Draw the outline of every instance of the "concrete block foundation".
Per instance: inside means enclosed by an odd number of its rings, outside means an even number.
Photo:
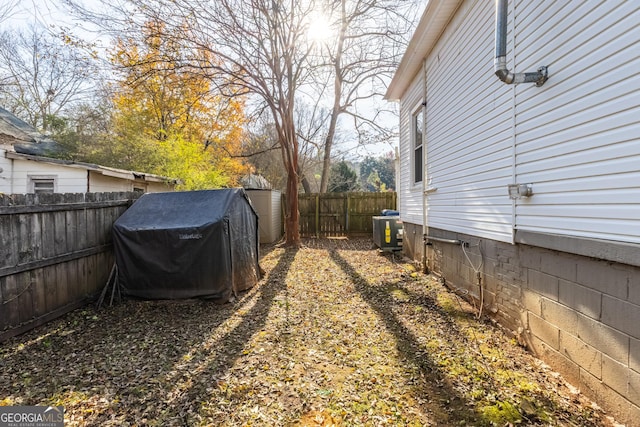
[[[537,356],[551,366],[616,418],[630,426],[639,425],[640,415],[640,267],[521,243],[510,244],[437,229],[428,229],[429,237],[467,242],[465,246],[434,239],[424,246],[422,226],[405,222],[404,254],[414,260],[426,263],[426,270],[440,276],[448,287],[462,291],[470,298],[480,299],[482,285],[484,313],[508,329]],[[479,281],[476,271],[481,264]],[[480,301],[474,301],[476,306],[480,307]]]

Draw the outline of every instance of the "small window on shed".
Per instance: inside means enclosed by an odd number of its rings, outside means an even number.
[[[56,176],[29,176],[29,192],[37,194],[50,193],[54,193],[56,190]]]
[[[422,110],[420,110],[414,114],[412,120],[412,128],[413,162],[413,176],[415,184],[422,182],[423,178],[423,117]]]

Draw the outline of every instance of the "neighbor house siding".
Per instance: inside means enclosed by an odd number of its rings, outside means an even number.
[[[17,194],[30,192],[29,185],[29,176],[55,176],[55,184],[56,193],[78,193],[87,191],[87,174],[86,170],[70,168],[42,162],[13,160],[13,193]]]
[[[174,184],[165,182],[161,176],[139,174],[144,177],[133,178],[137,174],[129,171],[101,168],[97,170],[91,170],[80,164],[73,164],[55,163],[59,161],[52,158],[50,162],[45,161],[24,159],[15,153],[0,150],[0,193],[11,194],[21,194],[33,192],[33,186],[29,183],[34,178],[51,178],[55,180],[54,189],[55,193],[113,192],[127,192],[139,190],[145,192],[159,192],[174,191]],[[6,158],[8,154],[19,158]],[[99,168],[93,165],[88,166],[92,168]]]
[[[550,79],[541,89],[531,85],[519,85],[516,91],[516,182],[533,184],[533,197],[518,200],[516,207],[516,228],[520,230],[640,243],[640,95],[640,57],[638,53],[638,37],[640,17],[640,3],[628,1],[586,2],[536,2],[518,1],[515,6],[516,66],[520,71],[533,70],[542,65],[549,65]]]
[[[95,172],[90,172],[90,192],[104,192],[115,191],[122,192],[133,191],[132,181],[122,179],[113,177],[105,176],[99,173]]]
[[[424,79],[421,72],[415,78],[407,92],[406,96],[403,100],[400,113],[400,127],[405,130],[400,137],[400,168],[402,172],[400,176],[400,187],[397,191],[399,195],[399,208],[402,220],[421,225],[423,222],[423,217],[422,182],[414,183],[413,170],[413,145],[411,127],[412,129],[412,118],[415,113],[423,109]],[[423,153],[426,147],[423,144]]]
[[[162,192],[175,191],[174,185],[170,185],[166,183],[160,182],[151,181],[144,184],[147,186],[145,191],[149,193]],[[134,186],[134,187],[138,188],[138,186],[137,182]]]
[[[427,102],[426,123],[427,163],[428,211],[427,222],[429,227],[440,228],[507,242],[512,242],[512,203],[507,194],[507,185],[512,182],[513,142],[512,89],[500,83],[493,74],[494,20],[494,5],[490,2],[467,2],[459,9],[427,60]]]
[[[138,191],[150,193],[174,191],[173,186],[166,183],[153,180],[145,181],[138,179],[139,180],[126,179],[104,175],[102,173],[91,171],[89,187],[91,192],[121,192]]]

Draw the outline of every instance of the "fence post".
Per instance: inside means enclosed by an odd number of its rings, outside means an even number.
[[[98,193],[23,195],[0,196],[0,252],[7,251],[7,255],[0,262],[0,341],[31,329],[84,305],[96,296],[103,287],[113,263],[113,252],[111,228],[114,222],[140,195],[135,193]]]
[[[346,232],[349,233],[350,229],[349,218],[350,200],[350,196],[348,192],[346,195],[346,199],[345,204],[346,202],[345,217],[345,222]]]
[[[316,238],[320,237],[319,236],[319,230],[320,226],[319,225],[320,221],[319,202],[319,194],[315,194],[315,230]]]

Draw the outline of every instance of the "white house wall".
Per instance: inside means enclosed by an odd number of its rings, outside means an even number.
[[[81,167],[22,159],[8,159],[5,155],[5,150],[0,148],[0,193],[11,194],[19,194],[31,192],[29,176],[50,177],[55,178],[55,193],[109,192],[127,192],[139,189],[145,192],[159,192],[174,191],[174,187],[163,182],[135,180],[104,175],[100,172],[86,169]]]
[[[175,191],[174,187],[162,182],[157,182],[151,181],[147,183],[146,188],[146,192],[149,193],[162,192]],[[137,183],[135,186],[138,187]]]
[[[516,174],[518,183],[533,183],[533,197],[519,200],[516,209],[516,229],[640,243],[640,108],[639,1],[609,1],[603,2],[515,2],[516,66],[521,71],[534,70],[541,65],[549,65],[550,79],[541,89],[528,84],[518,86],[516,92]]]
[[[515,230],[640,243],[640,218],[638,214],[640,170],[640,57],[637,53],[640,16],[640,3],[625,1],[589,2],[529,2],[523,0],[509,2],[507,66],[514,72],[531,72],[543,65],[549,66],[550,79],[541,88],[531,84],[505,85],[493,74],[495,10],[494,2],[464,2],[426,59],[426,166],[428,194],[426,204],[427,226],[512,243]],[[422,187],[412,185],[411,116],[423,98],[423,74],[419,73],[402,97],[400,125],[400,209],[405,222],[422,224],[420,205]],[[532,183],[534,195],[514,202],[508,197],[507,186],[512,183]]]
[[[491,2],[465,2],[458,11],[428,58],[426,71],[427,85],[426,134],[427,146],[427,186],[429,190],[427,201],[427,222],[429,227],[453,231],[508,242],[512,241],[512,223],[513,207],[507,193],[507,185],[512,182],[513,142],[512,89],[501,83],[493,74],[495,5]]]
[[[30,192],[29,187],[29,176],[50,176],[55,177],[55,192],[60,193],[78,193],[87,191],[87,171],[83,169],[72,168],[54,164],[25,160],[17,160],[13,159],[13,193],[17,194]]]
[[[424,82],[423,75],[419,74],[414,80],[402,100],[400,114],[400,129],[403,129],[400,135],[400,168],[399,187],[397,190],[399,200],[398,204],[402,220],[411,223],[421,225],[423,224],[422,195],[422,183],[414,184],[412,171],[413,159],[413,150],[411,136],[411,121],[414,113],[422,109],[422,104],[424,101]]]
[[[104,175],[96,171],[91,171],[89,188],[91,192],[122,192],[135,191],[139,190],[148,193],[163,192],[174,191],[174,187],[162,182],[152,181],[132,180]]]
[[[122,192],[133,191],[132,181],[113,177],[105,176],[96,172],[91,172],[90,185],[90,191],[93,192],[115,192],[113,191]],[[145,187],[145,185],[141,185],[141,187]]]

